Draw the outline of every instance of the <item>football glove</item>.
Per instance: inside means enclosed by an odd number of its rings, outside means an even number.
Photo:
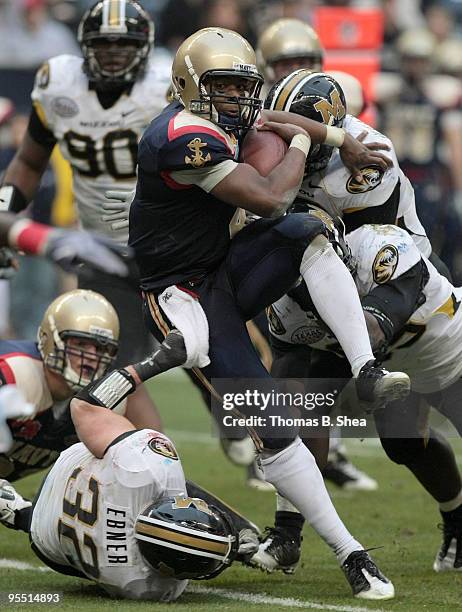
[[[55,229],[48,235],[43,251],[43,255],[52,260],[67,272],[76,272],[80,264],[84,263],[90,267],[106,273],[124,277],[130,273],[126,263],[133,258],[131,248],[119,245],[107,237],[83,231]]]
[[[115,231],[122,229],[128,228],[129,224],[129,213],[131,204],[135,194],[135,190],[131,191],[106,191],[105,194],[108,201],[105,201],[102,206],[106,214],[102,215],[102,220],[110,225],[111,229]]]

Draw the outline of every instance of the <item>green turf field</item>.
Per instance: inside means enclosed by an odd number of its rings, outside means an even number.
[[[236,565],[212,581],[195,583],[177,604],[166,605],[108,600],[94,585],[39,569],[39,562],[30,551],[27,536],[0,527],[0,593],[35,591],[62,593],[62,603],[54,606],[36,604],[20,605],[0,604],[3,610],[49,609],[54,610],[137,610],[223,611],[254,610],[277,611],[307,609],[358,612],[362,610],[423,611],[439,612],[460,610],[462,597],[462,574],[435,574],[431,568],[433,559],[440,542],[439,515],[435,506],[404,469],[390,463],[376,445],[358,443],[352,445],[356,463],[379,481],[380,487],[377,492],[351,493],[331,489],[337,509],[349,528],[365,547],[384,546],[373,553],[381,568],[393,580],[397,593],[396,600],[376,604],[354,599],[333,555],[309,528],[305,528],[302,563],[295,575],[274,574],[270,575]],[[184,378],[170,375],[159,378],[150,386],[160,407],[166,430],[179,450],[187,476],[208,488],[245,513],[262,527],[271,524],[274,505],[274,494],[254,492],[244,486],[244,471],[230,464],[224,457],[211,433],[209,418],[196,392]],[[36,475],[18,483],[17,488],[25,495],[32,495],[40,480]]]

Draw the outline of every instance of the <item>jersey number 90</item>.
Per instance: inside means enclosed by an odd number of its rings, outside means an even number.
[[[103,174],[108,174],[117,180],[131,179],[136,177],[136,168],[138,144],[138,134],[131,129],[111,131],[102,138],[95,141],[91,136],[79,134],[71,130],[64,134],[64,139],[69,153],[71,164],[80,175],[95,178]]]

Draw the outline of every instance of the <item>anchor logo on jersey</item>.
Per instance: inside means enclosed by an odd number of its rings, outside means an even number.
[[[209,152],[205,157],[202,150],[202,149],[207,146],[207,143],[202,142],[200,138],[195,138],[189,142],[187,146],[193,153],[192,157],[185,156],[185,163],[191,165],[195,168],[199,168],[203,166],[208,162],[211,161],[211,156]]]

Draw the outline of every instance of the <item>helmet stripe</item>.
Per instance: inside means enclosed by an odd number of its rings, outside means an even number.
[[[272,106],[272,110],[289,110],[286,107],[286,103],[293,91],[293,88],[297,86],[301,81],[305,79],[307,75],[305,70],[300,70],[294,74],[289,76],[287,81],[283,84],[281,89],[278,94]]]
[[[225,556],[228,552],[230,543],[213,542],[204,539],[198,535],[194,536],[177,533],[159,526],[148,525],[138,521],[136,528],[136,534],[151,536],[164,542],[170,543],[174,543],[188,547]]]
[[[126,15],[126,0],[103,0],[102,24],[100,29],[100,33],[126,33],[127,29],[125,21]]]
[[[197,537],[197,530],[188,528],[178,524],[164,521],[147,516],[143,515],[140,515],[137,520],[137,524],[141,522],[142,523],[147,524],[148,523],[165,529],[179,532],[192,535]],[[206,532],[201,532],[200,535],[201,538],[215,541],[228,543],[228,537],[218,535]]]
[[[290,110],[291,104],[292,106],[293,101],[298,94],[302,87],[303,87],[310,81],[314,78],[318,76],[323,73],[315,72],[310,72],[305,70],[305,78],[301,79],[294,87],[292,92],[286,104],[287,110]]]
[[[109,17],[109,25],[112,26],[120,26],[120,6],[118,0],[111,0],[110,2]]]
[[[227,556],[220,555],[212,553],[199,550],[194,548],[190,548],[176,544],[163,540],[157,540],[156,538],[144,536],[140,534],[136,534],[136,538],[147,542],[159,545],[163,547],[169,548],[183,552],[191,555],[198,556],[215,559],[222,562],[226,561]]]

